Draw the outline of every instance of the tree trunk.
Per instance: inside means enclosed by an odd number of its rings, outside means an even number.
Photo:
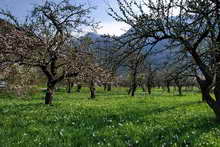
[[[196,79],[197,77],[197,83],[198,81],[201,90],[202,96],[202,100],[207,102],[208,105],[212,108],[215,113],[216,113],[215,107],[216,103],[214,99],[211,97],[210,92],[209,86],[212,84],[206,80],[204,80],[200,79],[197,75]],[[216,116],[217,118],[217,115]]]
[[[210,94],[210,92],[209,88],[210,84],[209,83],[208,85],[206,80],[202,80],[200,81],[199,81],[202,94],[202,98],[204,102],[205,100],[207,103],[214,112],[216,116],[216,118],[219,122],[220,120],[220,98],[219,100],[220,95],[219,90],[220,86],[217,82],[217,79],[216,81],[216,85],[214,89],[214,93],[215,97],[216,100],[214,100]]]
[[[146,89],[145,84],[142,84],[141,87],[144,93],[145,91],[146,93]]]
[[[95,84],[93,80],[91,80],[90,83],[90,95],[91,93],[90,98],[93,99],[96,97],[96,93]]]
[[[111,91],[111,83],[108,83],[107,86],[107,91]]]
[[[219,76],[220,70],[220,64],[219,66],[220,60],[220,55],[218,49],[215,53],[215,64],[217,65],[216,68],[216,80],[214,92],[215,96],[215,98],[214,100],[210,94],[210,87],[212,84],[212,80],[213,82],[214,77],[211,73],[211,72],[208,66],[205,66],[207,65],[203,63],[199,55],[196,51],[194,48],[194,50],[190,50],[190,52],[195,61],[199,68],[205,78],[204,80],[201,80],[198,76],[196,77],[198,82],[199,82],[202,93],[203,99],[205,99],[205,100],[209,106],[214,112],[216,116],[217,119],[220,120],[220,96],[219,92],[220,84],[220,74]],[[219,32],[217,39],[218,42],[220,42],[220,34]]]
[[[128,95],[130,95],[132,87],[131,89],[131,86],[128,90]]]
[[[134,84],[131,90],[131,95],[132,97],[135,96],[136,86],[137,88],[136,84]]]
[[[178,87],[179,96],[182,96],[182,86],[180,84]]]
[[[52,104],[53,96],[55,88],[55,83],[48,81],[47,86],[47,91],[45,97],[45,104],[53,105]]]
[[[157,84],[158,89],[162,88],[161,87],[161,85],[159,81]]]
[[[77,84],[77,92],[80,93],[82,86],[81,84]]]
[[[170,93],[170,81],[167,81],[166,84],[167,88],[167,92]]]
[[[177,90],[177,86],[175,84],[174,89],[175,93]]]
[[[103,84],[104,88],[104,90],[105,92],[107,88],[107,84],[105,83]]]
[[[148,94],[151,95],[152,82],[150,78],[148,78],[147,84]]]
[[[178,89],[179,96],[182,96],[182,85],[179,80],[180,79],[175,79],[175,83]]]
[[[96,92],[95,88],[90,88],[91,96],[90,95],[91,99],[94,99],[96,96]]]
[[[132,84],[128,91],[128,95],[135,96],[136,88],[138,88],[134,85],[136,84]]]
[[[137,87],[137,78],[136,80],[137,76],[137,71],[135,70],[132,75],[131,87],[130,88],[128,94],[131,94],[132,97],[135,96],[135,92]]]
[[[217,50],[215,55],[216,63],[215,84],[214,93],[216,101],[216,103],[215,101],[214,111],[216,115],[217,120],[220,121],[220,50],[219,52],[220,48],[218,48],[218,51]],[[218,41],[218,47],[220,46],[219,39],[220,41],[220,35],[219,33],[218,39],[219,43]]]
[[[71,93],[71,88],[70,83],[68,83],[67,92],[67,93]]]
[[[148,83],[148,88],[147,86],[148,90],[148,94],[151,95],[151,85],[152,84]]]
[[[197,81],[199,85],[199,87],[201,91],[202,97],[202,101],[205,102],[206,100],[206,98],[209,93],[208,88],[208,84],[207,86],[204,79],[203,81],[198,77],[197,76]]]
[[[131,95],[132,97],[135,96],[135,92],[137,87],[136,82],[136,77],[134,77],[132,86],[131,87]]]
[[[67,89],[67,93],[71,93],[72,87],[73,87],[73,83],[69,81],[68,80]]]

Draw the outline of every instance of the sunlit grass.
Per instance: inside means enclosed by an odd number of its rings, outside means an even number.
[[[17,98],[4,94],[0,94],[0,146],[52,146],[117,146],[121,147],[126,146],[187,146],[220,146],[220,125],[215,121],[213,112],[208,107],[205,103],[201,103],[201,97],[199,93],[195,92],[184,92],[184,96],[177,96],[176,92],[167,93],[161,89],[154,89],[152,95],[150,96],[139,89],[136,97],[131,97],[127,95],[126,89],[122,88],[115,88],[110,92],[104,92],[100,87],[97,91],[97,98],[94,100],[89,100],[89,93],[88,89],[82,89],[81,93],[74,92],[70,94],[65,93],[65,89],[59,89],[54,98],[54,106],[47,106],[43,104],[44,92],[37,92],[27,98]]]

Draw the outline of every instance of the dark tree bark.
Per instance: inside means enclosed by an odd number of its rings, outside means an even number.
[[[150,83],[147,84],[148,94],[151,95],[151,88],[152,88]]]
[[[167,92],[170,93],[170,81],[168,79],[166,82]]]
[[[136,84],[132,84],[128,91],[128,95],[135,96],[135,91],[136,93],[137,86],[134,85]]]
[[[53,105],[52,104],[53,96],[55,88],[55,84],[57,84],[50,81],[48,81],[47,85],[47,89],[45,97],[45,104]]]
[[[90,95],[91,93],[90,98],[93,99],[96,97],[96,93],[95,84],[93,80],[91,80],[90,83]]]
[[[180,86],[182,85],[178,86],[178,90],[179,96],[182,96],[182,86]]]
[[[131,86],[128,90],[128,95],[130,95],[132,89]]]
[[[134,84],[132,87],[131,92],[131,96],[135,96],[136,87],[138,87]]]
[[[80,93],[82,86],[81,84],[77,84],[77,92]]]
[[[52,70],[53,72],[49,72],[46,66],[42,66],[41,69],[46,76],[48,80],[47,83],[47,89],[45,97],[45,104],[47,104],[52,105],[54,90],[55,92],[55,86],[57,82],[63,79],[64,78],[59,77],[61,78],[55,80],[53,75],[54,73],[54,71]],[[53,67],[52,65],[51,68]]]
[[[209,97],[210,96],[209,92],[210,93],[208,86],[210,86],[205,82],[207,81],[203,80],[198,77],[197,76],[197,81],[199,85],[199,87],[201,91],[202,97],[202,101],[205,102],[206,101],[206,97]]]
[[[70,83],[66,84],[68,85],[67,88],[67,93],[71,93],[71,84]]]
[[[220,120],[220,101],[219,96],[220,98],[219,90],[220,86],[219,81],[220,79],[219,74],[216,74],[216,81],[214,91],[215,98],[214,100],[210,94],[210,88],[213,82],[214,77],[209,70],[209,69],[202,61],[200,57],[195,50],[193,50],[190,52],[192,56],[196,62],[196,63],[199,67],[199,68],[203,74],[205,79],[203,80],[201,80],[198,76],[196,77],[198,82],[199,83],[202,94],[202,98],[204,102],[205,100],[209,106],[214,112],[216,116],[217,120]],[[216,73],[219,73],[220,69],[219,64],[218,64],[216,68]],[[219,63],[220,60],[220,57],[215,57],[217,63]]]
[[[215,80],[215,84],[214,93],[216,101],[215,102],[214,111],[216,115],[216,117],[220,122],[220,52],[219,50],[220,48],[219,49],[218,47],[218,52],[217,50],[215,56],[216,63],[216,67]],[[218,40],[218,44],[217,44],[218,46],[219,48],[220,47],[220,34],[219,33]]]
[[[74,84],[69,80],[67,80],[67,93],[71,93],[72,91],[73,86]]]
[[[137,86],[137,70],[134,70],[133,74],[132,75],[132,82],[131,87],[129,91],[131,91],[128,93],[130,93],[132,97],[136,95],[135,94]]]
[[[111,91],[112,87],[111,88],[111,83],[108,83],[107,86],[107,91]]]
[[[47,66],[41,66],[41,69],[46,76],[48,80],[47,85],[47,91],[45,97],[45,104],[47,104],[52,105],[54,90],[55,92],[55,87],[58,82],[62,81],[65,77],[65,76],[67,77],[71,77],[75,76],[74,77],[78,75],[78,73],[74,73],[66,75],[63,75],[65,74],[58,76],[60,77],[56,77],[56,74],[55,69],[56,71],[55,65],[55,61],[56,63],[55,58],[51,64],[50,69],[50,71],[49,71]]]
[[[148,94],[151,95],[151,91],[153,83],[152,81],[152,77],[151,74],[148,78],[147,83]]]
[[[103,84],[104,88],[104,91],[106,91],[107,87],[107,83],[105,83]]]
[[[175,79],[175,83],[178,89],[178,95],[181,96],[182,96],[182,83],[178,80],[180,79]]]

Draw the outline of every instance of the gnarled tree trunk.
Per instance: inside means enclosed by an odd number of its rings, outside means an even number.
[[[220,57],[217,51],[215,58],[217,64],[216,69],[216,74],[215,87],[214,92],[215,98],[214,100],[210,94],[210,89],[212,85],[214,77],[211,73],[209,69],[202,61],[198,54],[195,50],[191,50],[191,54],[194,59],[199,67],[199,68],[203,74],[205,79],[203,80],[201,80],[197,75],[197,80],[200,86],[200,88],[202,92],[202,98],[206,101],[209,106],[214,112],[216,116],[217,119],[220,120],[220,94],[219,90],[220,86],[220,74],[219,76],[220,67],[219,62],[220,64]],[[220,38],[220,35],[219,36]]]
[[[55,83],[50,81],[48,81],[47,85],[47,89],[45,97],[45,104],[47,104],[51,105],[52,104],[53,96],[55,88]]]

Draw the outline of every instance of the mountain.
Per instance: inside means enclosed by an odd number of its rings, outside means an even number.
[[[120,55],[124,53],[124,51],[132,49],[133,48],[125,47],[116,52],[117,51],[113,50],[122,44],[116,42],[113,38],[104,36],[93,32],[90,32],[81,38],[90,38],[93,43],[90,47],[90,51],[97,56],[97,59],[100,59],[99,63],[104,63],[109,64],[112,62],[114,62],[119,59]],[[161,66],[161,67],[169,61],[175,58],[179,51],[179,48],[175,48],[171,50],[167,49],[166,47],[170,44],[169,40],[163,40],[159,42],[154,46],[150,45],[145,46],[142,50],[144,50],[142,52],[143,54],[148,53],[150,54],[146,57],[147,61],[159,67]],[[130,29],[125,33],[118,37],[117,38],[118,40],[119,38],[121,42],[125,42],[132,43],[134,40],[136,36],[132,35],[135,34],[134,29]],[[123,67],[119,67],[119,73],[122,73],[127,71],[127,69]],[[149,39],[145,42],[149,42],[153,40]],[[134,45],[136,45],[141,42],[138,42]],[[114,57],[112,58],[108,58],[112,56]],[[110,65],[105,65],[108,66],[112,66]],[[102,60],[105,59],[105,61]]]

